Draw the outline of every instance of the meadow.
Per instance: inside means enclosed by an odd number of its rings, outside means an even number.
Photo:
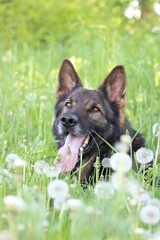
[[[159,188],[160,166],[160,68],[160,4],[150,0],[146,1],[90,0],[86,3],[80,0],[72,1],[30,1],[13,0],[4,1],[0,0],[0,7],[0,240],[14,240],[43,239],[66,240],[70,239],[85,240],[120,240],[146,239],[155,240],[160,239],[160,192]],[[125,175],[118,171],[106,182],[101,175],[97,177],[95,185],[89,184],[85,187],[73,176],[61,173],[58,168],[53,168],[53,163],[57,153],[57,145],[51,129],[54,118],[55,95],[59,68],[64,58],[71,59],[85,87],[95,90],[114,66],[118,64],[124,64],[127,76],[127,99],[126,114],[135,129],[143,134],[146,140],[146,150],[150,151],[153,164],[146,173],[143,172],[146,159],[141,165],[141,170],[137,172],[130,170]],[[98,171],[97,164],[94,171]],[[59,188],[59,193],[55,191]],[[59,198],[54,196],[59,194]]]

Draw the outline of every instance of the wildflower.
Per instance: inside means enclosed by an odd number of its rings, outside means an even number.
[[[134,1],[131,1],[126,9],[124,14],[127,18],[132,19],[134,18],[139,19],[141,18],[141,10],[139,6],[139,2],[136,0],[132,0]]]
[[[75,211],[79,209],[83,206],[83,202],[81,200],[77,199],[71,199],[67,200],[67,201],[65,206],[67,211],[68,209],[74,211]]]
[[[99,181],[95,186],[94,190],[94,194],[96,195],[101,199],[108,199],[109,197],[114,195],[115,191],[112,185],[110,184],[112,183],[106,182],[101,182]]]
[[[114,148],[119,152],[126,153],[129,151],[129,145],[125,143],[121,142],[117,142],[114,144]]]
[[[160,3],[156,2],[154,2],[154,10],[156,14],[160,15]]]
[[[69,187],[67,183],[63,180],[55,180],[51,182],[50,182],[47,188],[48,194],[51,198],[55,199],[56,198],[60,198],[66,196],[66,195],[69,191]]]
[[[17,173],[18,172],[24,171],[23,170],[26,166],[26,162],[24,161],[20,158],[19,158],[15,160],[13,166],[15,170],[16,168]]]
[[[151,198],[153,199],[149,199],[149,202],[148,200],[147,204],[155,206],[158,208],[159,208],[160,211],[160,200],[156,198]]]
[[[9,168],[13,167],[14,166],[14,162],[17,160],[19,160],[19,156],[15,154],[8,154],[6,158],[6,162],[7,162]]]
[[[55,167],[51,166],[53,167],[46,167],[44,170],[45,175],[49,178],[57,178],[61,171],[60,167]]]
[[[111,181],[111,183],[113,187],[116,191],[124,189],[122,190],[125,190],[128,182],[128,178],[127,177],[123,175],[119,176],[117,173],[113,173],[115,174],[112,174]]]
[[[21,212],[25,210],[26,210],[26,205],[23,199],[19,197],[11,195],[7,195],[9,196],[4,197],[3,201],[6,208],[9,212]]]
[[[142,147],[136,151],[136,158],[138,163],[145,164],[150,163],[153,159],[154,155],[152,151],[152,150]]]
[[[126,173],[131,169],[132,165],[132,161],[129,155],[128,155],[124,153],[116,153],[112,155],[110,159],[110,167],[115,171],[123,171],[121,172]]]
[[[155,123],[153,126],[152,131],[153,129],[153,135],[156,135],[154,136],[159,137],[160,135],[160,123]]]
[[[2,231],[0,233],[0,240],[12,240],[13,238],[12,233],[6,230]]]
[[[140,218],[143,223],[151,225],[156,225],[160,220],[160,214],[159,209],[155,206],[151,205],[147,205],[141,209],[140,214]]]
[[[54,208],[58,210],[60,210],[63,206],[65,202],[65,199],[63,198],[56,198],[54,201]]]
[[[110,159],[108,158],[103,158],[101,162],[101,165],[105,168],[109,167],[109,163]]]
[[[47,96],[42,96],[44,95],[40,96],[40,100],[43,101],[47,100]]]
[[[150,193],[146,191],[142,188],[140,188],[136,190],[138,191],[133,194],[131,194],[133,198],[139,202],[144,203],[148,202],[150,199]]]
[[[121,135],[120,140],[120,141],[129,145],[131,142],[131,137],[128,135]]]
[[[145,231],[145,229],[143,228],[136,228],[135,230],[135,234],[138,235],[144,235]]]
[[[151,236],[149,239],[150,240],[159,240],[160,238],[160,231],[159,231],[157,232],[156,232],[152,235]]]
[[[45,173],[45,169],[49,167],[47,163],[43,160],[39,161],[37,161],[34,165],[34,171],[39,175],[44,174]]]

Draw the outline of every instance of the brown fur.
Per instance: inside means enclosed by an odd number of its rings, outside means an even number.
[[[64,145],[65,139],[68,133],[70,133],[76,136],[85,136],[89,134],[92,136],[89,150],[83,153],[83,165],[87,164],[82,170],[81,177],[81,181],[88,180],[90,176],[92,176],[94,170],[93,166],[97,156],[99,156],[101,161],[105,157],[109,157],[112,151],[110,148],[100,137],[112,145],[120,139],[120,136],[128,131],[129,135],[133,138],[136,132],[132,128],[125,115],[125,111],[127,82],[125,70],[123,66],[119,65],[114,68],[104,80],[97,90],[90,90],[83,88],[81,81],[73,66],[69,60],[65,59],[61,66],[58,78],[58,84],[56,94],[57,101],[55,109],[56,118],[54,123],[53,130],[58,141],[58,148]],[[144,138],[139,134],[137,134],[132,143],[132,151],[134,152],[140,147],[144,146]],[[70,118],[71,122],[75,117],[77,122],[70,126],[62,126],[61,119],[63,117]],[[77,162],[75,169],[79,168],[79,162]]]

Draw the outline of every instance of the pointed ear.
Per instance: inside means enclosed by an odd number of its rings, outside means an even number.
[[[78,86],[82,86],[82,84],[78,75],[75,70],[73,65],[72,64],[68,59],[64,59],[61,66],[58,77],[58,84],[56,92],[56,98],[58,99],[68,94],[76,85]]]
[[[115,102],[118,108],[120,109],[124,107],[126,103],[126,91],[127,83],[125,70],[123,66],[121,65],[119,65],[112,69],[112,70],[105,79],[100,87],[100,89],[103,89],[107,97],[111,102]]]

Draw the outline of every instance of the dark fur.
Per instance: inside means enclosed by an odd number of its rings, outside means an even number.
[[[133,138],[136,132],[131,128],[130,124],[126,118],[124,113],[124,109],[126,101],[126,75],[123,66],[118,66],[113,69],[97,90],[90,90],[83,88],[80,80],[73,66],[68,60],[64,60],[61,67],[59,74],[57,92],[56,91],[57,102],[55,108],[55,112],[56,118],[53,127],[53,131],[58,141],[58,148],[64,145],[66,135],[70,132],[74,135],[79,136],[84,136],[90,134],[93,138],[91,148],[87,152],[83,154],[83,164],[88,163],[82,170],[81,177],[81,181],[88,180],[93,173],[94,169],[93,165],[98,155],[101,161],[104,157],[108,157],[111,153],[111,149],[101,138],[105,139],[110,144],[113,146],[120,138],[120,136],[128,131],[129,135]],[[78,120],[74,126],[66,127],[61,125],[60,120],[61,116],[76,116]],[[137,134],[132,143],[132,148],[133,152],[144,145],[144,138],[139,134]],[[70,108],[70,104],[66,106],[67,102],[72,103]],[[79,162],[78,162],[75,169],[79,167]],[[97,106],[99,109],[97,112]]]

